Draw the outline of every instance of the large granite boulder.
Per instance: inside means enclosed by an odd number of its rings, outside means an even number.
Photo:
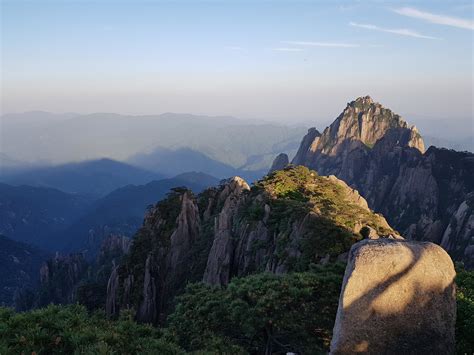
[[[354,245],[351,249],[342,287],[331,347],[331,354],[350,354],[357,353],[380,354],[449,354],[454,352],[454,332],[456,309],[454,280],[455,272],[451,258],[442,248],[432,243],[383,239],[362,241]]]

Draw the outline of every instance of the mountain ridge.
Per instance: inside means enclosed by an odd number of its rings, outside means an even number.
[[[465,197],[474,190],[474,154],[439,148],[431,147],[425,151],[422,137],[415,126],[410,126],[401,117],[366,96],[350,102],[333,123],[324,130],[322,134],[312,127],[303,138],[298,151],[292,161],[293,164],[306,166],[323,175],[334,175],[343,180],[356,189],[367,199],[370,207],[384,215],[390,223],[409,239],[433,241],[446,247],[448,252],[457,260],[466,262],[468,266],[473,267],[473,238],[474,228],[463,230],[462,235],[456,235],[457,228],[450,228],[451,238],[458,242],[452,243],[446,235],[448,226],[453,215],[463,203],[467,204]]]

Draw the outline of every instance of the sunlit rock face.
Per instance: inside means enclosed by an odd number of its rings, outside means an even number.
[[[474,247],[470,239],[472,228],[461,227],[457,222],[469,220],[470,210],[465,196],[474,192],[474,155],[470,153],[430,147],[425,151],[423,140],[416,127],[410,125],[397,114],[366,96],[350,102],[333,123],[320,134],[316,129],[310,129],[302,141],[298,152],[291,162],[295,165],[303,165],[315,170],[322,175],[334,175],[358,191],[367,201],[370,208],[386,217],[389,223],[408,239],[430,241],[444,246],[455,260],[471,265]]]
[[[431,243],[383,239],[362,241],[354,245],[351,249],[342,287],[331,347],[331,354],[351,354],[360,352],[371,354],[450,354],[454,352],[454,332],[456,309],[454,280],[455,272],[451,257],[440,247]]]

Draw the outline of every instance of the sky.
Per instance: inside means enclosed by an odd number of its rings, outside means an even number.
[[[249,119],[260,119],[289,123],[332,121],[352,99],[367,94],[411,121],[449,122],[448,126],[459,131],[473,130],[473,58],[474,10],[472,1],[277,1],[44,1],[1,0],[1,113],[37,110],[53,112],[152,114],[175,112],[209,115],[229,115]]]

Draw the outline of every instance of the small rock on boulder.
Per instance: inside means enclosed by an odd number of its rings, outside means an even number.
[[[455,272],[451,258],[442,248],[432,243],[384,239],[362,241],[354,245],[351,249],[342,287],[331,346],[331,354],[351,354],[356,353],[379,354],[450,354],[454,352],[454,332],[456,309],[454,280]]]

